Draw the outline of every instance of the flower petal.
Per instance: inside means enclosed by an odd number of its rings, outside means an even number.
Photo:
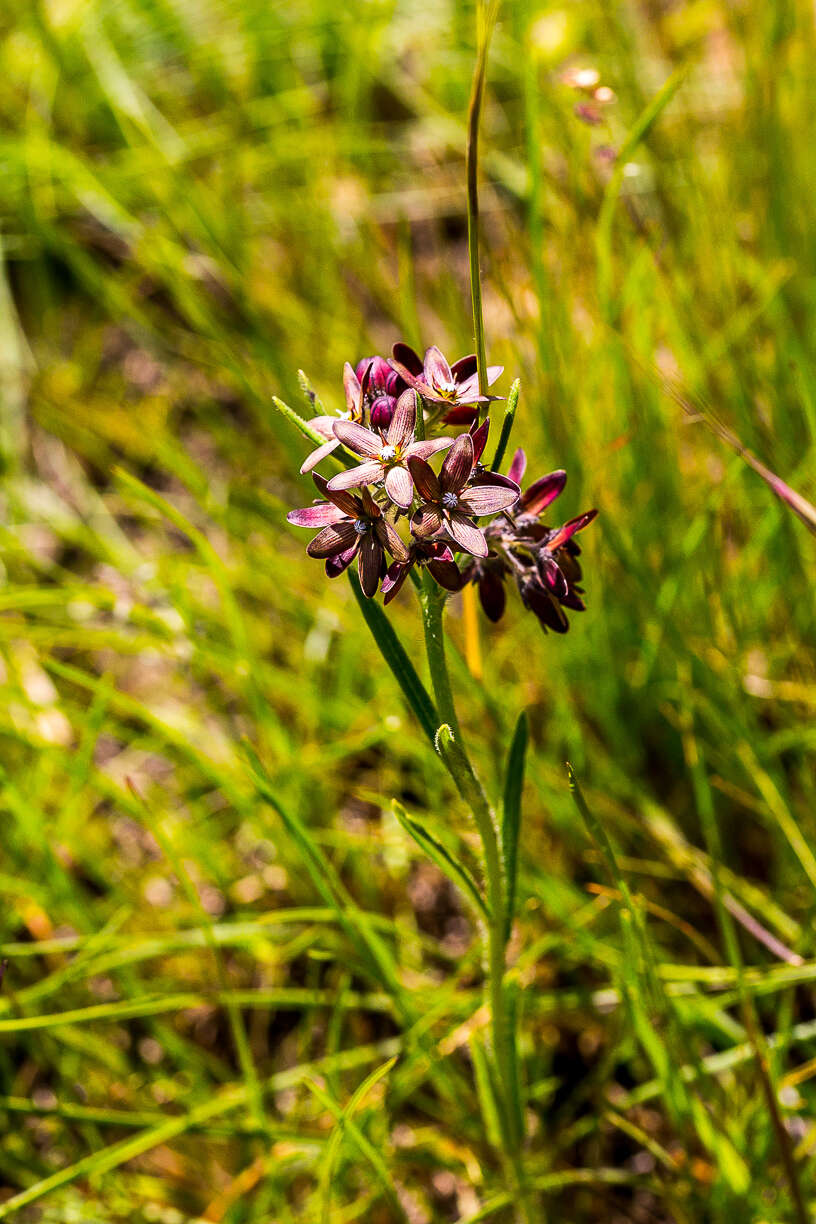
[[[412,566],[403,562],[395,561],[388,569],[381,588],[384,598],[384,604],[389,604],[399,592]]]
[[[366,597],[372,598],[376,592],[379,584],[383,552],[381,544],[372,532],[369,532],[361,538],[358,555],[358,569],[361,587]]]
[[[328,485],[329,492],[351,488],[360,487],[381,481],[383,477],[383,470],[381,462],[370,461],[353,468],[342,472],[331,478]]]
[[[477,373],[477,358],[476,354],[471,354],[456,361],[451,367],[451,372],[458,384],[466,381]]]
[[[357,544],[355,543],[352,547],[337,555],[326,559],[325,566],[325,571],[328,578],[332,579],[338,577],[347,569],[357,552]]]
[[[346,406],[348,412],[355,418],[359,418],[362,399],[360,382],[355,371],[349,362],[345,362],[343,370],[343,378]]]
[[[473,441],[474,455],[474,462],[478,463],[484,451],[488,438],[490,426],[490,420],[487,418],[476,428],[471,427],[471,436]]]
[[[446,425],[470,425],[478,418],[478,407],[474,404],[454,404],[442,419]],[[438,402],[450,402],[441,400]]]
[[[548,542],[547,546],[553,552],[569,540],[572,535],[586,527],[598,514],[597,509],[592,509],[566,523]]]
[[[488,387],[493,385],[494,382],[500,377],[504,370],[504,366],[488,366],[486,371]]]
[[[440,475],[439,482],[443,493],[448,491],[459,492],[464,486],[474,466],[473,453],[473,442],[470,434],[462,434],[457,438],[443,463]]]
[[[480,398],[478,376],[474,374],[469,378],[457,385],[456,392],[456,399],[459,404],[472,404]]]
[[[518,448],[515,453],[508,472],[508,476],[519,485],[523,478],[526,468],[526,454],[523,448]]]
[[[375,522],[374,531],[381,545],[398,561],[406,562],[410,559],[410,554],[406,546],[393,526],[386,518],[382,517]]]
[[[439,505],[427,503],[419,507],[412,517],[410,523],[411,531],[420,538],[434,535],[442,525],[442,515]]]
[[[415,350],[403,342],[398,342],[393,345],[392,350],[393,363],[389,362],[393,369],[395,364],[402,367],[410,374],[414,376],[423,375],[423,364],[422,360]]]
[[[313,473],[313,482],[323,497],[331,501],[345,514],[352,518],[358,517],[361,509],[360,499],[348,492],[336,491],[329,488],[329,482],[317,473]]]
[[[424,459],[412,454],[408,459],[408,465],[415,485],[422,500],[430,502],[439,502],[441,495],[441,488],[436,475]]]
[[[481,530],[464,515],[457,511],[453,511],[446,519],[446,526],[459,548],[476,556],[488,556],[488,542]]]
[[[382,443],[379,436],[360,424],[353,421],[339,420],[334,423],[334,434],[344,445],[358,454],[367,457],[378,455],[382,447]]]
[[[451,369],[445,357],[437,346],[431,346],[425,352],[423,364],[425,380],[433,387],[433,385],[446,387],[453,383],[453,377]]]
[[[443,560],[432,558],[427,562],[427,568],[437,583],[447,590],[453,592],[457,591],[461,588],[462,582],[460,571],[453,560]]]
[[[510,508],[518,499],[518,489],[505,487],[495,484],[481,484],[470,487],[459,495],[459,507],[466,513],[478,516],[493,514],[501,510]]]
[[[330,502],[321,502],[305,508],[290,511],[287,515],[287,521],[297,526],[313,528],[323,527],[337,522],[348,516],[339,507]]]
[[[562,470],[557,470],[538,479],[523,492],[520,501],[520,509],[526,513],[537,515],[559,496],[565,486],[567,478],[566,472]]]
[[[356,532],[354,520],[345,519],[341,522],[326,527],[314,537],[307,547],[308,555],[318,558],[334,557],[355,545],[360,538]]]
[[[407,468],[401,465],[395,465],[387,470],[385,477],[385,489],[392,502],[403,509],[409,509],[413,500],[414,488],[412,478]]]
[[[319,415],[308,420],[308,425],[322,436],[328,440],[334,440],[333,425],[339,419],[337,416],[325,415]]]
[[[482,575],[479,584],[479,592],[480,602],[486,616],[494,623],[500,621],[506,606],[506,592],[504,584],[500,576],[488,568]]]
[[[432,455],[451,446],[454,440],[449,437],[439,437],[439,438],[417,441],[410,444],[406,449],[404,453],[407,458],[416,457],[426,460]]]
[[[340,443],[338,439],[333,438],[317,448],[307,456],[300,469],[301,474],[306,474],[311,471],[332,453],[336,450]]]
[[[400,447],[406,444],[413,436],[416,424],[417,406],[417,399],[416,392],[410,388],[400,395],[389,426],[386,437],[388,444],[395,447]]]
[[[568,594],[568,583],[566,578],[555,560],[546,553],[542,552],[538,559],[538,569],[542,579],[547,587],[557,599],[561,599]]]

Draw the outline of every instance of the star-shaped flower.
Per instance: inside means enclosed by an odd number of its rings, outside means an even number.
[[[403,509],[410,509],[414,495],[414,484],[408,464],[413,459],[426,459],[431,455],[450,446],[453,439],[445,437],[416,441],[414,437],[416,424],[417,398],[413,390],[409,389],[400,396],[393,416],[385,434],[368,429],[353,421],[334,422],[334,432],[337,440],[364,458],[365,462],[331,478],[328,487],[332,492],[384,482],[387,494],[393,503]]]
[[[307,553],[313,557],[326,559],[327,575],[334,577],[343,572],[357,555],[361,588],[369,599],[375,594],[384,569],[385,551],[389,552],[397,561],[407,562],[409,558],[408,548],[365,488],[360,496],[343,491],[331,490],[328,483],[316,473],[312,475],[319,492],[327,499],[300,510],[293,510],[287,516],[288,521],[298,526],[322,528],[307,546]]]
[[[480,395],[476,355],[469,355],[450,365],[437,346],[427,348],[423,360],[408,344],[398,343],[393,346],[390,366],[428,402],[448,406],[449,410],[443,419],[449,424],[469,424],[477,416],[479,404],[500,397]],[[490,366],[486,372],[488,386],[492,385],[503,372],[503,366]]]
[[[474,466],[473,436],[463,433],[458,437],[444,461],[438,478],[428,464],[421,459],[413,458],[408,462],[422,503],[411,519],[411,530],[419,539],[432,537],[444,529],[461,550],[480,556],[487,556],[488,545],[483,531],[473,522],[473,518],[496,513],[513,505],[519,497],[518,487],[487,483],[468,486]]]

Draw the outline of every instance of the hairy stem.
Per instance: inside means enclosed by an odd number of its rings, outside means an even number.
[[[438,737],[439,751],[461,795],[471,809],[482,842],[489,918],[486,933],[487,992],[491,1017],[493,1052],[501,1095],[499,1103],[505,1152],[519,1187],[519,1206],[524,1220],[531,1219],[524,1195],[521,1150],[523,1142],[523,1120],[516,1087],[519,1082],[515,1041],[504,981],[506,966],[506,888],[501,843],[496,818],[483,787],[474,769],[463,740],[450,682],[446,658],[443,619],[445,595],[425,574],[421,598],[426,650],[437,710],[443,726],[447,725],[451,735]]]

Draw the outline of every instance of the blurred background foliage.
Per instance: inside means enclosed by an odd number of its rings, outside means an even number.
[[[340,407],[342,365],[402,340],[456,357],[471,350],[463,160],[475,14],[466,3],[228,0],[9,0],[0,14],[0,415],[2,583],[0,590],[1,941],[9,961],[0,1008],[3,1129],[0,1176],[11,1214],[43,1221],[437,1221],[508,1217],[473,1083],[481,1037],[478,941],[461,899],[409,843],[390,811],[395,796],[467,860],[474,838],[363,627],[346,581],[329,584],[283,516],[311,495],[297,468],[309,447],[273,408],[273,394],[304,411],[297,370],[305,370],[327,407]],[[802,494],[816,496],[816,172],[810,135],[816,110],[816,32],[805,0],[531,4],[507,0],[493,40],[483,127],[484,291],[489,358],[523,381],[517,432],[534,474],[565,466],[564,518],[597,504],[601,517],[583,538],[589,610],[558,640],[514,605],[499,627],[483,627],[484,679],[453,659],[464,721],[494,790],[518,709],[532,717],[516,954],[523,1001],[532,1169],[553,1220],[684,1221],[793,1218],[735,992],[736,968],[720,943],[701,821],[713,812],[721,832],[729,908],[736,917],[806,1195],[813,1190],[815,776],[813,538],[753,472],[705,426],[711,414]],[[564,761],[572,760],[646,916],[656,974],[675,1007],[682,1040],[653,1013],[656,1049],[645,1049],[624,999],[641,989],[621,941],[615,896],[568,795]],[[582,121],[563,71],[591,65],[615,95],[593,126]],[[257,744],[279,803],[302,824],[305,843],[252,788],[241,739]],[[377,977],[338,914],[374,923],[387,946],[391,976]],[[397,1052],[401,1060],[354,1102],[356,1126],[333,1130],[336,1116],[371,1070]],[[392,621],[420,664],[419,621],[407,586]],[[613,158],[667,81],[666,104],[622,163]],[[306,862],[330,863],[345,901],[328,905]],[[673,1092],[683,1064],[703,1071],[693,1107]]]

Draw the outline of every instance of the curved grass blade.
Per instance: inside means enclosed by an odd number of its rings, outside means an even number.
[[[504,788],[502,824],[502,843],[504,855],[507,899],[505,939],[509,938],[515,914],[517,883],[518,844],[521,819],[521,804],[528,737],[528,723],[526,712],[522,711],[518,718],[508,754]]]
[[[451,882],[471,900],[485,921],[489,921],[489,912],[475,881],[466,867],[456,861],[447,849],[420,823],[409,815],[403,806],[397,800],[393,800],[392,805],[395,816],[402,827]]]

